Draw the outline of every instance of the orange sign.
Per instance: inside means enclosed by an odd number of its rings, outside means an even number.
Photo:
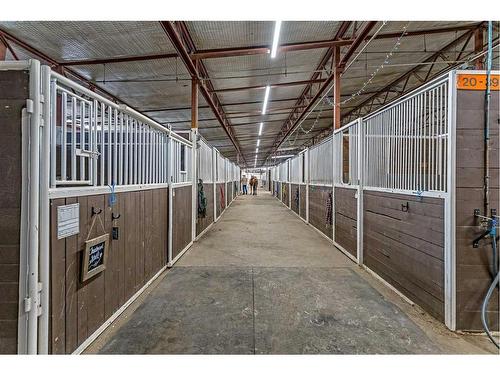
[[[457,88],[460,90],[486,90],[487,76],[486,74],[457,74]],[[490,90],[495,91],[500,90],[499,79],[500,75],[490,75]]]

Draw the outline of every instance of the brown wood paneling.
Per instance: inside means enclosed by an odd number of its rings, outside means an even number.
[[[51,282],[52,290],[50,303],[51,349],[52,353],[71,353],[115,312],[141,287],[164,266],[166,261],[168,220],[167,189],[120,193],[116,194],[117,201],[113,207],[109,206],[109,194],[93,196],[51,200]],[[83,283],[80,282],[81,262],[82,253],[92,220],[91,207],[102,208],[101,218],[106,232],[111,233],[112,226],[111,211],[122,216],[114,223],[119,229],[119,240],[111,240],[105,271]],[[80,234],[61,240],[56,239],[56,219],[57,205],[80,203]],[[103,233],[98,220],[90,234],[90,238]],[[151,220],[149,235],[144,234],[146,220]],[[146,273],[144,268],[147,264]]]
[[[66,302],[65,298],[66,292],[66,279],[63,277],[51,277],[50,298],[53,304],[60,308],[51,310],[50,319],[51,340],[50,351],[54,354],[64,354],[66,350]],[[64,275],[66,271],[66,243],[65,239],[57,240],[57,206],[66,204],[66,199],[61,199],[53,200],[50,207],[51,211],[51,232],[50,239],[51,243],[50,258],[51,275]]]
[[[17,354],[17,327],[19,291],[20,226],[21,218],[22,166],[21,149],[22,145],[21,128],[21,112],[29,95],[29,74],[25,71],[1,71],[0,76],[0,177],[0,234],[0,354]]]
[[[287,206],[289,206],[289,193],[290,195],[289,188],[289,183],[284,182],[284,183],[281,184],[282,194],[281,201]]]
[[[318,186],[313,186],[309,185],[309,223],[322,232],[330,238],[333,236],[333,231],[332,226],[327,223],[327,208],[328,196],[332,191],[332,187]]]
[[[192,232],[191,234],[192,222],[191,220],[192,216],[192,209],[191,205],[192,199],[192,186],[182,186],[174,189],[173,204],[173,208],[172,247],[173,245],[172,254],[173,259],[191,242]],[[223,183],[221,187],[225,187]]]
[[[300,185],[300,215],[305,221],[306,219],[306,192],[307,186],[305,185]]]
[[[225,184],[223,183],[217,183],[216,186],[216,200],[215,205],[216,209],[216,213],[217,219],[221,215],[225,208],[225,190],[224,188]]]
[[[472,241],[484,231],[479,226],[473,215],[474,209],[480,209],[483,214],[484,146],[483,128],[484,124],[484,91],[473,91],[457,90],[456,139],[456,244],[456,271],[457,329],[470,330],[483,330],[480,315],[482,301],[492,279],[490,272],[493,264],[490,240],[483,240],[478,248],[472,248]],[[499,91],[492,91],[490,114],[491,149],[490,156],[490,207],[499,210],[500,206],[498,198],[500,182],[499,173],[499,138],[498,125],[500,121],[499,106]],[[498,294],[498,288],[496,288],[490,302],[488,315],[490,328],[494,330],[500,330],[499,318],[500,302]]]
[[[335,241],[352,255],[357,258],[357,201],[356,194],[357,190],[348,188],[335,187],[334,194],[334,198],[335,218],[334,222],[335,228]]]
[[[297,214],[299,214],[300,204],[300,185],[296,184],[291,184],[290,195],[291,193],[291,209]]]
[[[443,322],[444,318],[444,200],[436,198],[421,198],[409,195],[375,192],[365,190],[363,200],[363,216],[364,220],[363,245],[364,261],[366,265],[432,315]],[[402,205],[408,203],[408,212],[403,212]]]
[[[213,197],[213,183],[204,183],[203,185],[205,196],[207,203],[206,210],[206,214],[205,218],[198,217],[196,223],[196,234],[198,235],[210,225],[213,221],[214,200]]]
[[[225,185],[227,200],[227,205],[229,205],[230,204],[232,200],[231,183],[227,182]]]

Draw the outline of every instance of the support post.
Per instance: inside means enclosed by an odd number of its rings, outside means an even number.
[[[480,27],[474,31],[474,53],[477,54],[482,52],[484,43],[484,36],[483,29],[484,28]],[[475,69],[478,70],[482,70],[484,69],[484,65],[483,60],[482,58],[479,58],[475,60]]]
[[[41,297],[41,315],[39,319],[39,325],[38,354],[48,354],[49,350],[49,301],[50,279],[50,241],[49,237],[50,231],[50,207],[49,202],[50,168],[51,110],[51,71],[49,66],[42,66],[42,92],[44,99],[42,110],[43,121],[41,130],[40,175],[40,221],[39,266],[40,268],[39,277],[42,284]]]
[[[310,169],[309,162],[309,149],[306,149],[304,156],[305,158],[305,165],[306,167],[304,173],[305,173],[306,191],[306,206],[305,204],[306,210],[306,222],[309,223],[309,173]]]
[[[196,228],[198,208],[197,205],[197,198],[198,194],[197,189],[198,176],[197,165],[197,156],[198,134],[198,88],[199,82],[197,78],[192,78],[191,103],[191,130],[192,152],[191,168],[192,182],[192,240],[196,239]]]
[[[357,158],[358,187],[357,214],[357,260],[359,265],[362,265],[364,262],[363,251],[363,219],[364,221],[363,212],[363,187],[364,147],[364,134],[363,121],[361,117],[356,124],[358,129],[357,133],[358,137],[357,142],[357,149],[358,153]]]
[[[334,104],[333,113],[333,124],[334,129],[339,129],[341,126],[341,110],[340,106],[341,78],[342,67],[339,66],[340,62],[340,47],[336,46],[334,49],[333,59],[334,73],[333,71],[334,76],[333,99]]]

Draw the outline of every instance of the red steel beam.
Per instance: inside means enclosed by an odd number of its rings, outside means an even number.
[[[92,82],[80,74],[75,71],[71,69],[66,67],[62,67],[60,63],[27,43],[19,39],[13,35],[5,31],[0,29],[0,35],[6,39],[12,42],[20,47],[31,55],[45,61],[54,68],[60,73],[63,72],[71,75],[75,78],[80,82],[88,86],[89,89],[93,90],[98,91],[105,96],[114,101],[124,104],[133,109],[138,110],[106,90],[96,85]]]
[[[310,80],[294,81],[281,83],[277,83],[266,85],[259,85],[251,86],[237,87],[217,89],[211,92],[229,92],[240,91],[260,89],[265,89],[267,85],[272,88],[281,87],[295,86],[302,85],[318,83],[323,83],[326,79],[316,79],[314,80]]]
[[[160,59],[176,58],[179,55],[176,53],[167,53],[165,54],[155,54],[135,56],[113,57],[102,59],[94,59],[69,61],[65,61],[60,63],[61,66],[71,66],[92,65],[96,65],[114,63],[122,63],[140,61],[146,61]]]
[[[228,48],[200,50],[194,53],[190,53],[191,58],[195,60],[253,55],[268,54],[270,50],[269,46],[255,46]],[[165,53],[161,54],[155,54],[135,56],[116,57],[112,57],[104,59],[95,59],[68,61],[60,62],[61,67],[62,66],[95,65],[139,61],[174,58],[179,56],[177,53]],[[334,46],[342,46],[351,44],[355,39],[343,39],[339,40],[331,39],[333,40],[310,41],[299,43],[293,43],[285,44],[279,47],[279,52],[283,52],[298,51],[314,49],[330,48]],[[430,29],[426,29],[407,32],[406,36],[418,36],[454,32],[475,28],[478,24],[469,24],[471,25],[456,26]],[[400,33],[383,33],[376,36],[375,39],[388,39],[400,37]]]
[[[308,104],[293,122],[285,123],[283,128],[281,134],[275,145],[275,149],[277,149],[291,133],[298,124],[311,109],[326,89],[331,84],[335,77],[332,73],[325,81]],[[360,45],[365,39],[374,26],[376,25],[377,21],[368,21],[365,25],[349,48],[345,55],[340,60],[339,65],[344,66]],[[341,31],[342,33],[340,36],[348,29],[350,25],[346,25]]]
[[[374,94],[368,97],[355,107],[344,115],[344,117],[347,117],[361,107],[362,107],[368,103],[376,97],[386,92],[395,86],[401,83],[406,79],[419,70],[423,69],[422,65],[417,65],[406,72],[392,81],[388,84],[380,89]],[[467,38],[471,33],[474,33],[474,30],[470,30],[462,34],[452,41],[446,45],[440,50],[434,53],[423,61],[425,63],[434,61],[439,56],[444,52]],[[431,77],[427,77],[426,82]]]
[[[195,79],[200,80],[201,84],[199,86],[200,91],[215,115],[224,130],[238,152],[246,163],[241,151],[239,144],[230,126],[230,123],[224,112],[221,104],[216,94],[212,94],[208,91],[213,89],[210,82],[205,80],[208,76],[202,62],[200,61],[198,66],[199,70],[197,68],[184,44],[183,39],[189,46],[192,51],[196,51],[193,43],[183,23],[179,23],[179,28],[183,31],[182,35],[184,38],[182,38],[178,31],[175,23],[171,21],[159,21],[162,27],[172,43],[192,78]]]

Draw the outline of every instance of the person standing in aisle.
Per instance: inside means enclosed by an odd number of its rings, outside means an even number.
[[[247,175],[243,175],[241,179],[242,189],[242,193],[243,195],[247,195],[248,193],[247,187],[248,179],[246,176]]]
[[[253,195],[257,195],[258,181],[257,177],[254,176],[253,179],[253,187],[252,185],[253,191]]]

